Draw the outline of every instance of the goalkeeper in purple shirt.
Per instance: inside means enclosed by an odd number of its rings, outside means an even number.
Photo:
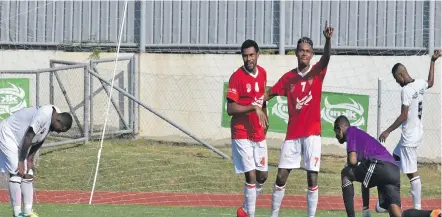
[[[334,129],[336,137],[341,144],[347,143],[347,165],[341,172],[342,190],[345,207],[348,217],[355,217],[354,204],[354,190],[353,181],[361,182],[365,188],[377,187],[380,207],[388,210],[391,217],[441,217],[441,210],[421,210],[411,209],[407,210],[402,213],[401,207],[400,190],[400,170],[394,158],[382,144],[365,132],[356,127],[350,126],[348,119],[344,116],[339,116],[334,123]]]

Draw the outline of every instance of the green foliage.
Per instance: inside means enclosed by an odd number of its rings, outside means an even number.
[[[100,50],[96,49],[98,48],[93,48],[92,52],[89,56],[89,58],[93,60],[100,59],[100,52],[101,54]]]
[[[287,55],[296,55],[296,51],[295,50],[291,50],[287,52]]]

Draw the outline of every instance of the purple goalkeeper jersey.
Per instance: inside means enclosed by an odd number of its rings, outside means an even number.
[[[358,162],[365,160],[371,160],[375,159],[376,160],[390,162],[396,165],[397,164],[394,158],[388,151],[385,147],[374,138],[362,130],[356,127],[349,127],[346,131],[347,152],[357,152],[357,158]]]

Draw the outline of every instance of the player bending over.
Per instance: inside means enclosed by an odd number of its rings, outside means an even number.
[[[334,123],[334,129],[336,137],[341,144],[347,143],[347,165],[341,172],[342,190],[345,207],[348,217],[355,217],[354,204],[354,192],[353,181],[361,182],[365,188],[377,187],[380,207],[389,211],[391,217],[440,217],[442,211],[438,210],[422,210],[412,209],[406,210],[403,214],[401,210],[400,187],[400,170],[394,158],[383,145],[378,142],[377,140],[358,128],[350,126],[348,119],[344,116],[339,116]]]
[[[392,125],[380,135],[379,140],[384,142],[390,133],[402,125],[402,131],[400,140],[393,152],[394,157],[399,163],[402,172],[406,174],[410,181],[411,187],[411,194],[415,209],[421,209],[421,181],[417,171],[417,149],[423,138],[423,101],[426,90],[432,87],[434,83],[434,67],[435,61],[441,56],[440,51],[435,51],[431,58],[428,80],[426,81],[422,79],[414,79],[410,77],[405,66],[400,63],[395,64],[392,69],[393,76],[398,84],[402,87],[401,98],[402,104],[401,113]]]
[[[72,116],[68,113],[59,113],[59,109],[52,105],[44,105],[46,106],[25,108],[16,112],[0,123],[0,172],[9,172],[10,176],[8,187],[13,208],[13,217],[21,216],[38,217],[32,210],[33,200],[33,180],[34,156],[37,151],[42,145],[47,135],[50,131],[61,132],[66,132],[71,128],[72,122]],[[22,194],[23,196],[24,212],[21,214]]]
[[[256,200],[268,175],[268,155],[265,135],[268,125],[264,99],[267,78],[266,71],[256,64],[259,56],[259,48],[256,42],[252,40],[246,40],[241,47],[241,51],[244,65],[235,71],[230,77],[227,95],[227,113],[232,117],[231,122],[232,156],[236,174],[244,173],[245,177],[244,195],[245,201],[242,207],[237,210],[237,217],[255,217]]]
[[[313,43],[310,38],[304,37],[298,40],[296,54],[298,62],[298,67],[284,74],[279,80],[267,93],[265,99],[267,100],[275,96],[286,96],[288,101],[288,108],[289,118],[285,140],[281,148],[280,159],[278,167],[278,172],[272,195],[272,207],[271,216],[278,217],[281,204],[284,197],[287,179],[291,170],[295,168],[300,168],[301,152],[303,155],[303,167],[307,172],[308,189],[307,194],[308,216],[311,217],[315,216],[318,199],[318,189],[317,180],[320,167],[321,147],[321,131],[320,108],[323,81],[326,73],[330,57],[331,43],[331,38],[333,34],[333,28],[329,27],[327,21],[323,33],[326,40],[324,48],[324,53],[319,61],[312,66],[310,62],[313,55]]]

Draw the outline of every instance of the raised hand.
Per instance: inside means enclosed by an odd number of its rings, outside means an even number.
[[[323,33],[327,40],[328,39],[329,39],[333,36],[334,28],[328,26],[328,21],[325,22],[325,27],[323,31]]]
[[[435,50],[433,54],[431,59],[433,62],[437,60],[441,55],[441,51],[439,50]]]

